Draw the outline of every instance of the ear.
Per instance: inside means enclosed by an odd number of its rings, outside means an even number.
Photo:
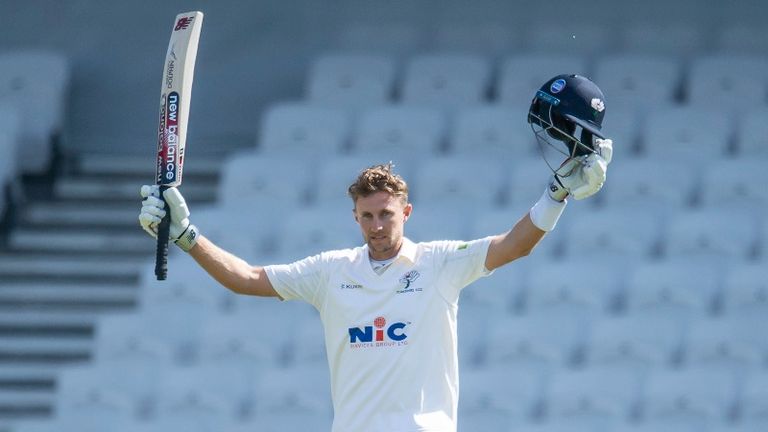
[[[355,222],[359,223],[357,213],[356,214],[356,210],[357,209],[353,208],[352,211]]]
[[[410,216],[412,212],[413,207],[411,203],[408,203],[404,208],[403,210],[404,214],[404,222],[407,221]]]

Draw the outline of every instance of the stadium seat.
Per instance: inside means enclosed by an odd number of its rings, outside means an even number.
[[[732,417],[736,402],[737,389],[734,374],[730,371],[715,370],[707,368],[688,368],[680,370],[655,370],[649,376],[644,387],[643,396],[643,415],[646,421],[664,421],[668,422],[679,421],[693,424],[697,423],[701,426],[714,422],[722,422]]]
[[[66,105],[68,101],[70,82],[70,62],[62,53],[40,50],[21,50],[7,51],[0,55],[0,102],[13,104],[21,112],[20,144],[16,153],[20,171],[28,173],[41,174],[48,169],[53,156],[53,148],[52,139],[60,133],[64,124]]]
[[[6,185],[13,181],[20,172],[19,163],[17,154],[21,145],[20,140],[20,135],[21,119],[19,110],[10,104],[0,104],[0,152],[3,156],[0,160],[0,216],[3,213],[5,202],[3,198],[3,194]]]
[[[739,21],[723,25],[717,35],[715,43],[715,48],[722,53],[739,53],[753,55],[763,53],[768,53],[768,39],[761,25],[756,23],[748,23]]]
[[[572,317],[567,316],[540,314],[528,314],[524,316],[507,317],[502,320],[497,321],[489,331],[486,357],[489,365],[502,365],[512,367],[527,367],[544,372],[553,368],[573,364],[578,360],[587,334],[586,324]]]
[[[515,425],[510,429],[506,429],[506,431],[515,432],[602,432],[606,430],[613,430],[602,426],[596,426],[593,422],[587,421],[579,421],[572,419],[567,420],[546,420],[542,422],[537,422]]]
[[[559,370],[549,377],[545,399],[547,417],[551,420],[570,421],[581,424],[592,424],[596,427],[615,424],[628,420],[635,414],[640,397],[641,375],[636,370],[594,367],[580,370]]]
[[[205,316],[180,315],[164,315],[161,310],[151,310],[146,312],[134,313],[114,314],[101,316],[97,319],[95,342],[95,352],[97,361],[113,361],[128,356],[136,358],[152,359],[156,361],[167,361],[170,354],[171,361],[180,364],[189,364],[195,360],[197,343]]]
[[[743,316],[768,316],[768,272],[765,261],[750,263],[741,263],[732,265],[727,268],[723,286],[723,308],[724,314],[734,317]]]
[[[590,72],[586,59],[583,55],[571,53],[564,54],[562,53],[554,54],[547,51],[534,51],[533,53],[519,54],[505,58],[501,66],[496,91],[496,100],[498,104],[509,107],[527,113],[533,97],[543,84],[556,75],[572,73],[589,76]],[[521,120],[527,124],[527,120]]]
[[[263,261],[262,257],[268,257],[275,254],[278,240],[275,235],[275,228],[283,215],[273,211],[264,211],[269,209],[268,205],[257,200],[248,199],[244,201],[226,205],[216,204],[204,208],[192,208],[194,224],[204,231],[205,236],[217,245],[249,262],[253,261],[259,263]],[[172,264],[177,268],[182,267],[175,272],[180,273],[182,268],[194,267],[188,271],[198,274],[199,270],[196,263],[183,256],[179,262]],[[154,273],[147,273],[149,278]]]
[[[479,212],[499,206],[501,199],[501,186],[504,182],[504,172],[502,164],[495,159],[485,156],[457,156],[427,159],[415,175],[413,180],[414,186],[409,189],[409,196],[414,203],[430,210],[440,209],[449,212],[457,211],[461,209]]]
[[[750,329],[746,324],[751,324],[755,321],[745,322],[743,318],[733,317],[719,317],[693,321],[686,332],[685,352],[686,364],[693,366],[704,366],[745,372],[759,368],[762,364],[764,355],[762,351],[768,344],[768,337],[762,336],[761,332],[753,332],[758,334],[750,335]],[[755,343],[755,338],[764,338],[764,343],[760,346]]]
[[[603,188],[597,196],[604,208],[612,208],[653,212],[663,217],[693,204],[698,185],[695,172],[691,166],[682,161],[650,159],[622,162],[618,161],[610,166],[607,180]]]
[[[470,238],[482,238],[491,235],[495,235],[502,234],[513,228],[515,224],[528,214],[535,201],[532,201],[526,205],[516,206],[510,206],[478,212],[472,219],[469,235]],[[524,259],[526,263],[544,261],[549,262],[554,259],[560,248],[562,236],[552,235],[554,236],[545,236],[536,246],[532,253]],[[562,218],[555,229],[561,230],[563,226],[568,225],[568,218]]]
[[[642,145],[642,155],[655,160],[664,159],[669,159],[687,163],[694,162],[706,162],[722,158],[728,153],[733,131],[730,116],[715,108],[710,105],[701,106],[691,105],[681,106],[655,107],[649,114],[647,119],[645,136]]]
[[[324,431],[331,430],[332,422],[332,416],[327,413],[283,412],[276,413],[262,413],[257,415],[245,422],[223,425],[214,432],[251,432],[255,431],[264,432],[305,432],[313,430]]]
[[[737,142],[736,147],[736,152],[738,156],[747,158],[754,157],[763,159],[768,158],[768,122],[764,122],[768,115],[768,107],[757,107],[753,110],[750,110],[737,118],[736,125]]]
[[[652,420],[640,423],[628,423],[611,428],[611,431],[620,432],[701,432],[702,428],[700,424],[696,424],[696,422],[677,421],[669,422],[660,421],[651,419]],[[707,431],[711,431],[710,429],[706,429]]]
[[[511,26],[491,22],[475,23],[467,23],[462,21],[454,22],[438,22],[438,27],[435,31],[431,43],[434,51],[440,52],[471,53],[495,59],[517,48],[520,43],[520,37]]]
[[[606,369],[614,368],[641,371],[663,368],[677,361],[682,347],[683,326],[675,317],[661,316],[656,317],[624,316],[607,316],[594,322],[592,326],[585,351],[586,362],[590,367]]]
[[[528,313],[557,315],[562,316],[571,316],[584,320],[591,320],[612,310],[617,299],[618,289],[618,273],[614,270],[607,268],[599,272],[594,271],[585,276],[584,271],[593,262],[593,257],[586,256],[582,259],[548,263],[542,262],[535,265],[528,271],[525,283],[525,309]]]
[[[201,422],[219,422],[229,419],[241,419],[249,415],[247,410],[253,403],[253,388],[257,380],[258,367],[254,365],[235,367],[231,364],[218,363],[214,364],[208,363],[196,366],[170,369],[163,374],[158,385],[156,418],[173,417],[177,416],[195,419]]]
[[[504,106],[490,105],[463,109],[457,113],[450,135],[450,152],[456,156],[486,155],[501,161],[513,162],[522,155],[529,156],[536,152],[535,139],[530,126],[527,121],[527,108],[523,110]]]
[[[413,202],[413,210],[405,225],[405,236],[410,239],[416,242],[426,242],[438,240],[469,240],[467,220],[472,218],[474,209],[466,208],[456,208],[448,210],[437,208],[431,208],[427,205],[421,205],[420,202]]]
[[[157,432],[149,429],[145,421],[128,420],[113,416],[89,416],[86,414],[82,416],[62,418],[52,417],[54,418],[43,420],[24,420],[13,423],[13,432],[56,432],[67,431],[90,432],[101,432],[108,430],[111,432]],[[204,432],[191,429],[184,429],[185,431],[194,432]]]
[[[566,258],[571,259],[587,258],[592,259],[600,259],[615,265],[619,268],[626,268],[630,263],[649,259],[658,253],[658,249],[662,240],[659,225],[659,215],[652,210],[644,209],[628,210],[613,205],[608,208],[575,213],[567,216],[569,220],[564,230],[565,238],[563,242],[563,251]],[[625,229],[630,225],[632,229]]]
[[[745,421],[743,420],[736,424],[726,422],[725,424],[716,424],[708,427],[707,432],[761,432],[765,431],[768,424],[764,419],[759,419],[755,421]]]
[[[609,112],[611,106],[616,106],[639,109],[641,114],[656,109],[660,106],[671,105],[674,101],[681,77],[681,68],[679,62],[676,58],[661,55],[620,53],[603,57],[595,64],[594,80],[600,87],[606,98],[606,107]]]
[[[651,22],[631,19],[627,26],[623,28],[622,51],[634,53],[658,54],[689,57],[698,54],[703,49],[704,39],[700,30],[694,23],[676,22],[664,22],[657,20]]]
[[[614,146],[614,150],[612,156],[612,163],[627,161],[632,161],[639,157],[640,145],[645,128],[644,129],[645,117],[640,115],[640,110],[630,106],[618,104],[614,107],[609,99],[607,109],[610,117],[604,121],[602,132],[608,138],[612,139]]]
[[[309,172],[307,168],[308,160],[285,156],[278,156],[268,157],[250,152],[236,154],[228,158],[221,168],[221,177],[218,188],[217,197],[219,205],[231,208],[241,207],[245,204],[263,209],[269,209],[272,214],[283,214],[306,204]]]
[[[755,214],[768,206],[768,191],[753,180],[759,178],[767,160],[762,161],[753,157],[743,156],[737,159],[715,160],[704,170],[701,189],[701,201],[703,206],[711,208],[746,209],[751,210]]]
[[[507,205],[514,208],[518,208],[531,207],[535,204],[545,191],[552,173],[547,166],[547,163],[539,156],[533,155],[530,157],[522,157],[515,161],[512,165],[507,168],[507,174],[506,183],[502,186],[506,193]]]
[[[256,416],[272,415],[277,413],[292,414],[298,414],[309,413],[319,415],[329,415],[332,411],[332,405],[330,395],[330,379],[327,365],[321,364],[304,364],[300,367],[272,369],[263,369],[255,388],[255,408],[254,412]]]
[[[306,88],[307,98],[311,103],[353,110],[390,103],[394,92],[395,78],[395,63],[391,58],[381,55],[345,53],[337,52],[322,54],[314,60],[309,71]]]
[[[279,232],[278,236],[280,240],[277,247],[277,255],[287,258],[292,261],[330,250],[353,248],[362,245],[362,234],[350,210],[351,202],[347,206],[325,207],[306,209],[300,209],[283,216],[283,220],[275,229]]]
[[[306,363],[320,365],[326,365],[328,361],[325,344],[325,336],[322,324],[319,320],[304,320],[297,324],[296,335],[290,348],[293,364],[300,366]]]
[[[724,53],[698,57],[691,64],[688,82],[687,93],[688,99],[693,106],[698,106],[712,108],[712,102],[716,101],[720,117],[727,118],[727,113],[731,110],[738,112],[747,112],[757,106],[765,106],[768,86],[765,82],[764,78],[768,72],[768,60],[762,57],[751,54]]]
[[[626,309],[629,314],[641,316],[670,316],[685,321],[692,318],[702,317],[713,312],[720,285],[720,270],[709,262],[701,262],[669,259],[662,261],[637,264],[628,274],[625,295]]]
[[[489,89],[491,72],[489,63],[485,58],[472,54],[433,53],[418,55],[410,59],[405,66],[404,77],[400,96],[400,100],[406,105],[419,106],[427,106],[452,111],[461,107],[481,104],[484,100]]]
[[[223,287],[195,263],[190,263],[187,257],[181,257],[169,260],[169,271],[166,280],[161,288],[154,274],[154,262],[146,266],[140,276],[140,282],[138,296],[139,308],[145,311],[156,310],[165,313],[182,314],[188,316],[202,316],[222,310],[224,310],[233,293]]]
[[[504,426],[496,430],[506,430],[508,423],[523,423],[531,419],[539,409],[544,389],[544,379],[543,375],[527,368],[517,368],[498,365],[493,367],[462,372],[460,379],[461,395],[459,405],[459,422],[470,430],[490,430],[477,428],[481,421],[487,426],[488,420],[482,420],[481,417],[487,417],[498,426]],[[472,423],[475,427],[471,428],[468,423]]]
[[[546,16],[541,19],[531,20],[526,32],[526,49],[530,52],[540,52],[564,54],[596,55],[610,50],[615,44],[615,39],[611,37],[609,28],[604,25],[586,25],[582,22],[570,21],[563,21],[554,26]],[[552,11],[551,13],[558,14],[562,11]]]
[[[758,245],[755,233],[758,228],[753,214],[746,210],[728,207],[702,210],[695,210],[680,212],[670,217],[665,232],[665,252],[668,257],[673,259],[680,258],[692,259],[699,258],[710,259],[714,258],[722,262],[731,260],[740,261],[749,259],[756,254]]]
[[[747,375],[745,380],[742,398],[740,402],[741,414],[741,421],[745,423],[754,422],[761,422],[765,427],[768,414],[768,373],[762,371]]]
[[[424,36],[418,27],[404,22],[387,22],[378,21],[374,22],[353,22],[339,27],[336,33],[336,41],[335,45],[340,50],[347,52],[359,52],[386,55],[396,60],[402,60],[420,50],[425,44]]]
[[[257,150],[260,155],[284,156],[321,157],[341,153],[348,144],[351,129],[350,120],[347,113],[339,109],[302,103],[280,103],[269,106],[263,118],[257,145]]]
[[[392,160],[432,156],[440,152],[443,144],[446,125],[443,115],[437,110],[431,108],[407,106],[389,106],[385,107],[372,108],[362,113],[358,123],[358,127],[352,149],[353,154],[380,158],[385,161]]]

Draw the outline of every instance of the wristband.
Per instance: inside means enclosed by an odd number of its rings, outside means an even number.
[[[189,224],[185,231],[175,241],[176,245],[180,247],[183,251],[188,252],[196,243],[199,233],[195,225]]]
[[[555,227],[567,203],[567,199],[561,202],[557,201],[550,197],[548,190],[547,190],[531,209],[529,213],[531,220],[535,226],[544,231],[552,231]]]

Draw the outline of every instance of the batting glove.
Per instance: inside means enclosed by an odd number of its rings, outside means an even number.
[[[566,160],[553,176],[548,187],[549,196],[558,201],[562,201],[569,195],[578,200],[584,199],[597,193],[602,187],[606,179],[607,167],[612,159],[612,139],[596,139],[596,152],[591,154]]]
[[[143,199],[141,211],[139,217],[139,222],[143,229],[153,237],[157,238],[158,225],[166,213],[165,207],[167,202],[171,212],[170,237],[183,251],[188,252],[195,244],[199,233],[196,227],[189,222],[190,212],[183,197],[177,188],[168,188],[163,195],[165,201],[159,199],[159,185],[143,185],[140,192]]]

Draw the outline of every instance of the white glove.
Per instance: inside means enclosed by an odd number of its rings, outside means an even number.
[[[198,235],[198,230],[188,219],[190,212],[183,197],[177,188],[168,188],[163,195],[165,202],[159,199],[159,185],[142,185],[140,193],[144,199],[139,217],[139,222],[143,229],[153,237],[157,238],[158,225],[166,213],[164,209],[167,202],[171,212],[170,237],[183,251],[187,252],[195,245]]]
[[[608,139],[603,140],[598,138],[595,142],[597,148],[595,153],[566,160],[563,164],[555,173],[549,185],[548,190],[550,196],[557,201],[562,201],[569,195],[578,200],[584,199],[597,193],[602,187],[606,179],[607,167],[612,158],[612,140]]]

